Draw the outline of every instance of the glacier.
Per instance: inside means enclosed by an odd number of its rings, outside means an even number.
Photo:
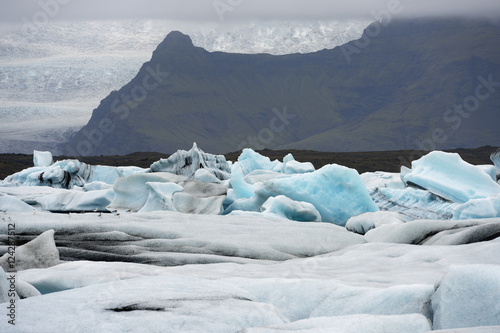
[[[0,42],[0,117],[3,121],[0,125],[0,153],[31,153],[33,149],[51,151],[57,154],[63,153],[59,143],[65,142],[88,122],[92,112],[110,91],[117,90],[132,79],[142,65],[150,59],[152,53],[167,34],[175,30],[183,31],[191,36],[194,44],[211,52],[220,51],[236,53],[263,53],[282,54],[315,52],[327,48],[333,48],[360,37],[371,21],[365,20],[337,21],[333,20],[282,22],[244,22],[227,25],[178,21],[144,20],[104,20],[100,21],[55,21],[39,26],[37,30],[25,32],[20,25],[4,26]]]
[[[494,332],[500,330],[500,310],[498,306],[500,266],[500,201],[492,175],[493,165],[479,166],[468,165],[458,156],[437,152],[431,153],[399,173],[376,172],[360,174],[355,170],[334,164],[315,170],[309,163],[296,161],[290,154],[282,161],[272,161],[251,150],[245,150],[236,162],[222,161],[196,147],[191,152],[181,151],[169,162],[171,172],[149,168],[92,166],[73,159],[50,163],[49,154],[35,154],[34,166],[0,181],[0,299],[3,308],[14,300],[17,308],[15,327],[0,319],[0,331],[140,332],[146,330],[209,332],[365,332],[425,332],[444,330],[459,332]],[[204,168],[186,166],[185,158],[199,155]],[[8,237],[15,237],[15,272],[6,263],[13,254]],[[16,274],[16,296],[8,296],[8,277]],[[63,186],[65,172],[72,176],[68,186]],[[219,178],[222,169],[228,174]]]

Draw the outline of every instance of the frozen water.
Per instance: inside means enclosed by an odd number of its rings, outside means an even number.
[[[0,265],[0,304],[8,302],[13,298],[9,296],[10,281],[7,280],[7,276],[3,268]]]
[[[400,213],[396,212],[382,211],[377,212],[370,212],[361,214],[357,216],[351,217],[346,224],[346,229],[353,232],[364,235],[370,230],[385,224],[401,224],[407,222],[404,218]]]
[[[54,230],[48,230],[43,233],[33,240],[22,246],[16,247],[15,254],[15,267],[16,271],[19,271],[32,268],[45,268],[60,264],[59,254],[54,241]],[[9,254],[7,253],[0,258],[0,264],[5,270],[9,271],[10,265],[8,261]]]
[[[268,197],[282,195],[296,201],[302,201],[310,203],[318,210],[321,215],[323,222],[332,222],[339,225],[344,226],[349,218],[366,212],[373,212],[379,210],[370,197],[362,180],[356,170],[333,164],[334,165],[328,165],[314,172],[305,174],[294,175],[284,178],[278,178],[264,182],[256,188],[255,193],[262,197]]]
[[[54,162],[53,163],[53,158],[51,152],[44,151],[44,152],[34,150],[33,155],[33,162],[35,167],[47,167],[51,166]]]
[[[329,317],[323,317],[308,319],[277,326],[244,329],[241,333],[291,333],[295,332],[306,333],[329,333],[333,332],[352,333],[366,332],[375,333],[398,333],[402,332],[409,333],[416,333],[431,330],[431,326],[427,318],[419,314],[403,315],[377,316],[362,314],[357,314],[353,315]]]
[[[103,331],[110,332],[155,330],[233,332],[241,330],[249,332],[328,332],[335,331],[426,332],[432,328],[469,327],[471,331],[493,332],[500,327],[498,306],[500,266],[500,218],[469,219],[494,215],[498,212],[497,194],[462,204],[449,202],[426,190],[407,187],[401,179],[409,177],[416,169],[394,174],[379,172],[359,175],[353,170],[335,164],[307,173],[286,174],[287,163],[298,169],[291,154],[281,162],[268,160],[252,151],[247,151],[248,158],[234,164],[230,180],[221,182],[204,168],[195,172],[195,180],[168,173],[155,173],[129,168],[121,174],[116,170],[85,167],[77,161],[58,162],[60,169],[81,178],[83,186],[69,190],[46,187],[17,186],[11,182],[0,185],[0,201],[8,196],[7,212],[0,212],[2,220],[14,222],[18,239],[31,242],[16,248],[17,290],[23,300],[16,300],[18,308],[18,331]],[[42,211],[50,208],[92,210],[107,203],[113,194],[113,202],[107,207],[121,210],[112,214],[54,214]],[[345,228],[331,223],[298,223],[289,219],[315,221],[342,213],[349,218]],[[51,166],[17,174],[19,179],[42,174],[57,180],[59,170]],[[473,167],[472,181],[481,172],[490,182],[492,167]],[[5,228],[0,228],[0,251],[7,252]],[[21,203],[31,211],[15,213],[14,206]],[[472,184],[459,179],[453,188],[461,189]],[[13,331],[6,321],[0,321],[0,331]],[[228,205],[229,216],[207,215],[221,213],[223,205]],[[432,177],[424,178],[435,186],[442,186]],[[436,216],[437,220],[421,220],[422,216]],[[451,220],[453,213],[467,220]],[[113,187],[106,181],[118,176]],[[430,170],[444,165],[430,163]],[[163,211],[134,213],[136,208],[145,211]],[[268,169],[253,170],[257,164]],[[188,215],[180,212],[203,214]]]
[[[42,231],[53,229],[58,243],[62,258],[66,260],[111,260],[153,264],[168,266],[187,264],[228,262],[245,263],[256,261],[279,261],[328,253],[355,244],[365,242],[362,236],[351,233],[336,225],[324,223],[299,223],[282,219],[271,219],[264,216],[257,218],[250,216],[229,216],[189,215],[176,212],[130,213],[122,213],[119,217],[112,214],[104,214],[100,217],[96,214],[53,214],[41,212],[35,216],[31,213],[17,213],[16,218],[16,232],[30,237],[38,236]]]
[[[23,299],[25,298],[32,297],[40,296],[41,294],[35,287],[28,283],[22,280],[18,279],[16,279],[16,291],[19,297]]]
[[[261,209],[263,213],[269,213],[274,214],[283,218],[295,221],[304,222],[321,222],[321,217],[319,213],[315,207],[311,204],[306,202],[298,202],[288,198],[284,196],[278,196],[276,197],[271,197],[262,205]]]
[[[416,161],[412,161],[412,169],[410,173],[404,176],[405,181],[419,186],[426,189],[439,196],[457,203],[464,203],[472,199],[480,199],[495,195],[500,194],[500,185],[493,181],[490,176],[483,171],[480,167],[474,166],[462,160],[459,154],[434,151]]]
[[[446,329],[470,327],[485,326],[495,326],[500,325],[500,267],[489,265],[470,265],[468,266],[454,267],[445,275],[432,299],[432,305],[434,312],[434,328],[439,329]]]
[[[0,211],[21,212],[29,212],[33,211],[33,207],[32,207],[24,202],[17,198],[12,196],[6,195],[0,193]]]
[[[151,167],[151,172],[168,172],[173,174],[186,176],[188,178],[193,179],[197,170],[204,169],[220,180],[225,180],[230,178],[231,169],[224,156],[222,155],[214,155],[206,153],[197,147],[196,143],[194,143],[192,149],[188,151],[180,150],[173,154],[167,159],[162,159],[159,161],[152,164]]]

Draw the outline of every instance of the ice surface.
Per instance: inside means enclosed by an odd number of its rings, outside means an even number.
[[[45,151],[44,152],[35,150],[33,153],[33,162],[35,167],[48,167],[52,165],[54,163],[53,158],[51,152]]]
[[[362,236],[351,233],[336,225],[325,223],[301,223],[280,219],[271,219],[267,217],[191,215],[174,212],[132,213],[123,213],[119,216],[111,214],[72,214],[53,214],[41,212],[35,216],[31,213],[18,213],[16,220],[16,232],[33,238],[45,230],[54,229],[61,256],[64,260],[111,260],[153,264],[168,266],[187,264],[228,262],[245,263],[256,261],[278,261],[323,254],[338,250],[354,244],[365,242]]]
[[[470,265],[464,266],[454,267],[445,275],[432,299],[432,305],[434,312],[434,329],[446,329],[470,327],[483,326],[495,326],[500,325],[500,267],[496,265]]]
[[[41,294],[35,287],[28,283],[22,280],[18,279],[16,279],[16,292],[20,298],[24,299],[25,298],[40,296]]]
[[[450,244],[445,243],[446,238],[441,239],[440,245],[458,245],[457,241],[461,239],[465,242],[477,242],[489,239],[498,234],[499,221],[496,219],[483,219],[481,220],[473,220],[455,221],[445,220],[441,221],[429,220],[418,220],[409,222],[402,224],[385,224],[375,229],[368,231],[365,235],[365,239],[370,242],[381,242],[411,244],[420,244],[425,243],[428,238],[435,235],[439,235],[441,232],[453,230],[456,236],[447,238]],[[478,226],[490,224],[497,225],[484,229],[472,229],[470,228]],[[457,235],[459,232],[465,232],[467,235]],[[468,235],[469,232],[473,233]]]
[[[28,212],[33,211],[33,207],[32,207],[24,202],[17,198],[12,196],[6,195],[0,193],[0,211],[21,212]]]
[[[108,210],[106,207],[110,204],[114,197],[114,192],[111,188],[107,190],[98,190],[86,192],[75,190],[70,190],[63,192],[45,196],[39,199],[38,202],[43,210],[55,212],[93,212],[91,211],[107,212]]]
[[[333,164],[334,165],[328,165],[314,172],[305,174],[294,175],[284,178],[278,178],[264,182],[258,186],[255,191],[257,195],[265,198],[273,196],[283,195],[295,201],[302,201],[310,203],[318,210],[321,215],[323,222],[331,222],[339,225],[343,227],[349,218],[367,212],[373,212],[379,210],[370,197],[362,180],[356,170]]]
[[[13,298],[9,297],[10,281],[7,280],[7,276],[3,268],[0,265],[0,304],[3,303],[8,302]]]
[[[500,185],[491,179],[480,167],[474,166],[462,160],[459,154],[434,151],[416,161],[412,161],[412,171],[403,177],[406,182],[410,182],[428,190],[437,195],[457,203],[464,203],[472,199],[479,199],[500,194]]]
[[[32,268],[45,268],[60,264],[59,254],[54,241],[54,230],[48,230],[43,233],[33,240],[19,247],[16,247],[15,256],[15,267],[16,271],[19,271]],[[9,254],[7,253],[0,258],[0,265],[7,271],[9,271],[9,267],[8,260]]]
[[[358,233],[363,235],[370,230],[385,224],[401,224],[406,222],[405,218],[398,212],[380,211],[378,212],[370,212],[358,215],[350,218],[346,224],[346,229],[350,231]]]
[[[428,319],[421,315],[416,314],[402,315],[378,316],[362,314],[355,315],[328,317],[322,317],[303,320],[287,324],[276,326],[257,328],[251,328],[241,331],[241,333],[284,333],[288,332],[315,333],[329,333],[333,332],[352,333],[366,332],[375,333],[412,333],[423,332],[432,329]]]
[[[274,214],[283,218],[295,221],[304,222],[321,222],[321,217],[319,213],[315,207],[311,204],[306,202],[298,202],[288,198],[284,196],[278,196],[276,197],[271,197],[262,205],[261,209],[263,213],[267,213]]]
[[[173,174],[186,176],[188,178],[193,179],[197,170],[204,169],[220,180],[225,180],[230,178],[231,169],[224,156],[222,155],[214,155],[206,153],[197,147],[196,143],[194,143],[192,149],[188,151],[180,150],[173,154],[167,159],[162,159],[159,161],[152,164],[151,169],[152,172],[168,172]]]
[[[287,322],[278,311],[270,305],[258,302],[246,291],[221,281],[214,281],[189,277],[159,276],[132,279],[108,283],[20,300],[18,304],[23,310],[17,314],[16,328],[21,331],[52,332],[156,332],[160,331],[179,332],[234,332],[251,326],[266,326],[283,324]],[[0,324],[0,331],[12,330],[5,319]],[[46,320],[48,309],[52,309],[51,320]],[[57,314],[53,313],[56,308]]]

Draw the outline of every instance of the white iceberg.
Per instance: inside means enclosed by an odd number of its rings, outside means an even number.
[[[321,216],[317,210],[312,204],[305,202],[298,202],[281,195],[276,197],[271,197],[262,205],[261,209],[264,214],[273,214],[276,216],[295,221],[304,222],[321,222]]]
[[[411,172],[404,176],[404,181],[426,189],[435,194],[448,200],[458,203],[464,203],[472,199],[479,199],[500,194],[500,185],[491,179],[492,178],[480,168],[463,161],[459,155],[455,153],[447,153],[438,151],[434,151],[416,161],[412,161],[412,167]]]
[[[35,167],[48,167],[52,165],[54,163],[52,153],[47,151],[36,151],[36,149],[33,153],[33,163]]]
[[[238,162],[243,173],[243,175],[247,175],[256,170],[267,170],[282,171],[282,163],[276,160],[271,162],[269,158],[261,155],[250,148],[245,148],[242,152],[238,158]]]

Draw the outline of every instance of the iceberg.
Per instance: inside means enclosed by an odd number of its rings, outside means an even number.
[[[314,165],[310,162],[299,162],[295,160],[292,154],[288,154],[288,155],[284,157],[283,161],[282,172],[285,174],[296,174],[313,172],[316,170],[315,169]]]
[[[276,160],[272,162],[269,158],[261,155],[250,148],[245,148],[242,152],[238,158],[238,162],[243,173],[243,175],[247,175],[256,170],[263,170],[280,171],[281,173],[282,167],[282,163]]]
[[[306,202],[298,202],[281,195],[276,197],[271,197],[262,205],[261,209],[264,214],[273,214],[282,218],[300,222],[321,222],[321,217],[319,213],[315,207],[311,204]]]
[[[480,168],[463,161],[459,155],[455,153],[447,153],[438,151],[434,151],[416,161],[412,162],[412,171],[404,176],[404,182],[414,184],[431,192],[445,199],[458,203],[464,203],[472,199],[481,199],[500,194],[500,185],[491,179],[492,178]]]
[[[206,153],[197,147],[197,143],[194,143],[192,149],[188,151],[180,150],[173,154],[167,159],[162,159],[159,161],[152,164],[150,168],[152,172],[166,172],[184,176],[188,178],[193,179],[197,170],[204,169],[220,180],[225,180],[230,178],[231,169],[223,155],[214,155]]]
[[[64,160],[59,161],[48,167],[32,167],[15,174],[7,177],[4,182],[9,183],[13,183],[25,186],[48,186],[58,188],[69,189],[75,186],[82,187],[87,183],[98,182],[103,182],[112,185],[117,179],[128,176],[133,174],[144,173],[149,170],[137,167],[126,167],[92,166],[77,160]]]
[[[36,151],[36,149],[33,153],[33,163],[35,167],[48,167],[52,165],[54,163],[52,154],[51,152],[43,151]]]
[[[349,218],[367,212],[374,212],[380,210],[372,200],[360,176],[356,170],[334,164],[328,165],[312,173],[293,175],[283,178],[278,178],[256,185],[255,194],[263,198],[268,198],[283,195],[293,200],[307,202],[311,204],[317,209],[321,216],[323,222],[331,222],[343,227]]]

